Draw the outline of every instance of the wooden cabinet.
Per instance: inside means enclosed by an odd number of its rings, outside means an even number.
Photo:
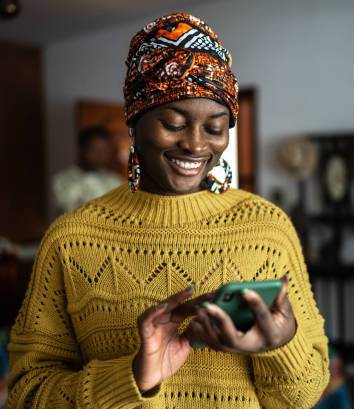
[[[16,241],[27,241],[40,239],[45,229],[46,209],[43,127],[42,67],[42,55],[40,49],[31,47],[0,44],[0,235]]]

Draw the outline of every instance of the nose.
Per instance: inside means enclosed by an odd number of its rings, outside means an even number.
[[[180,141],[179,146],[187,153],[195,155],[199,155],[205,153],[208,148],[207,139],[204,134],[203,130],[196,126],[194,127],[188,127],[184,133]]]

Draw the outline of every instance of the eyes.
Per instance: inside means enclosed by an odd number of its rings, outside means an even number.
[[[206,124],[204,127],[205,131],[211,135],[215,135],[216,136],[221,135],[225,133],[225,131],[228,131],[228,126],[215,125],[211,124]],[[186,124],[177,125],[166,121],[161,121],[162,124],[165,129],[171,132],[181,132],[187,128],[189,126]]]
[[[178,132],[183,130],[184,128],[185,130],[186,125],[173,125],[167,122],[163,121],[162,122],[162,123],[165,129],[166,129],[173,132]]]

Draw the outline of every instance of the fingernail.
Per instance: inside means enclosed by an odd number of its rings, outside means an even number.
[[[184,290],[187,292],[194,292],[195,288],[195,284],[194,283],[192,284]]]
[[[163,303],[159,305],[158,308],[161,309],[166,309],[168,307],[168,303]]]
[[[203,306],[201,307],[207,308],[211,305],[210,304],[208,301],[204,301],[201,305]]]
[[[249,289],[248,288],[245,288],[241,289],[241,292],[244,297],[249,291]]]

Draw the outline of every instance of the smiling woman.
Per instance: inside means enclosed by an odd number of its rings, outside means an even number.
[[[128,183],[60,218],[51,226],[42,242],[33,272],[29,290],[11,334],[10,350],[11,370],[8,408],[95,408],[99,409],[132,408],[190,408],[308,409],[316,403],[328,381],[327,339],[323,331],[323,321],[314,302],[298,238],[288,217],[273,204],[245,191],[229,188],[231,174],[228,165],[220,157],[228,144],[229,128],[235,124],[238,110],[236,80],[231,70],[231,57],[212,30],[201,20],[182,12],[156,19],[133,37],[127,61],[128,69],[124,88],[127,122],[132,139]],[[237,328],[225,311],[212,303],[215,291],[224,283],[281,279],[281,290],[270,308],[256,292],[244,290],[242,302],[251,309],[255,318],[253,326],[244,332]],[[193,350],[199,341],[203,348]]]
[[[203,189],[203,182],[207,175],[216,165],[228,144],[229,130],[229,110],[223,105],[212,100],[198,98],[200,99],[187,99],[166,104],[149,111],[141,116],[134,125],[135,142],[141,161],[142,174],[141,179],[141,187],[144,191],[161,194],[173,194],[191,193]]]

